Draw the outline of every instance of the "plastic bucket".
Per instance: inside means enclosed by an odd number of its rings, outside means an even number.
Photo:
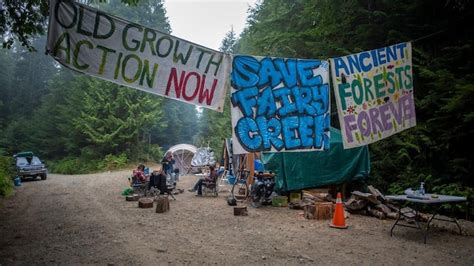
[[[232,175],[228,175],[227,178],[229,184],[232,185],[236,182],[236,177]]]
[[[17,186],[21,186],[21,178],[20,177],[16,177],[14,180],[14,185]]]

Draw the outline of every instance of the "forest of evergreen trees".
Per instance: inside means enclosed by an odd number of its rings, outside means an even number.
[[[473,156],[469,139],[474,136],[474,106],[473,39],[474,31],[469,22],[473,14],[473,2],[466,0],[438,0],[434,1],[410,0],[383,1],[379,0],[264,0],[249,9],[246,30],[238,37],[231,30],[224,38],[221,50],[229,53],[294,58],[328,58],[373,49],[407,41],[413,41],[414,80],[417,126],[389,138],[370,145],[372,172],[369,182],[383,191],[398,193],[409,187],[416,187],[421,181],[425,182],[428,191],[468,196],[471,203],[474,196]],[[0,52],[0,151],[5,156],[21,150],[31,150],[43,156],[55,171],[67,173],[79,173],[99,170],[123,164],[128,161],[158,160],[166,147],[179,143],[189,143],[199,146],[208,144],[220,151],[222,138],[231,136],[229,102],[222,113],[205,110],[198,112],[194,106],[162,98],[75,73],[60,67],[49,57],[43,54],[45,35],[25,35],[38,52],[31,52],[21,44],[23,39],[16,43],[9,41]],[[169,33],[171,29],[162,3],[158,0],[140,0],[137,7],[126,5],[117,0],[98,4],[99,8],[141,24]],[[333,100],[332,126],[339,127]]]
[[[163,151],[173,145],[181,143],[191,143],[199,146],[208,144],[209,130],[215,130],[216,123],[209,127],[208,111],[198,112],[195,106],[159,97],[79,74],[60,66],[51,57],[44,55],[46,35],[34,36],[31,43],[37,52],[32,52],[16,43],[11,49],[0,49],[1,86],[0,151],[7,156],[19,151],[32,150],[46,160],[51,171],[65,173],[81,173],[122,166],[128,162],[149,161],[161,161]],[[138,6],[127,6],[118,1],[99,4],[98,8],[169,34],[171,30],[161,1],[151,0],[142,0]]]

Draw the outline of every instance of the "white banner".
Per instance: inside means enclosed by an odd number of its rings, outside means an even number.
[[[60,0],[50,0],[50,16],[48,32],[47,52],[63,65],[77,71],[122,85],[222,112],[225,94],[225,83],[228,78],[231,56],[210,49],[105,13],[87,6],[70,1]]]
[[[411,43],[402,43],[373,50],[331,59],[332,78],[336,101],[344,148],[351,148],[366,145],[380,140],[416,125],[412,64],[412,54]]]
[[[231,111],[232,117],[233,149],[234,154],[263,151],[301,151],[328,150],[330,142],[330,112],[329,65],[327,61],[317,60],[295,59],[245,56],[241,55],[233,57],[232,70],[232,86],[231,97],[232,107]]]

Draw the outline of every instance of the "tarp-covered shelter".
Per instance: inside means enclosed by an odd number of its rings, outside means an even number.
[[[275,173],[276,190],[286,191],[325,186],[344,183],[349,181],[362,180],[368,177],[370,170],[370,161],[368,147],[366,146],[344,150],[340,130],[331,127],[330,149],[328,151],[298,152],[264,153],[262,157],[266,171],[271,171]]]
[[[174,169],[179,169],[180,173],[182,174],[186,174],[190,172],[192,167],[191,164],[192,159],[194,155],[197,151],[197,149],[194,145],[186,144],[180,144],[170,147],[167,152],[171,152],[175,160],[175,164],[173,165]]]
[[[202,148],[198,148],[194,155],[192,159],[191,164],[193,167],[201,167],[213,165],[216,165],[216,161],[215,156],[213,150],[209,147],[200,147]]]

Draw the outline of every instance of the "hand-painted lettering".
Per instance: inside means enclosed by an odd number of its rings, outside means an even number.
[[[248,56],[236,56],[233,61],[232,82],[233,91],[231,95],[233,127],[233,133],[242,149],[237,151],[238,153],[254,151],[276,151],[310,149],[329,149],[329,87],[327,73],[327,69],[322,69],[320,60],[306,60],[275,58],[266,57],[260,58]]]

